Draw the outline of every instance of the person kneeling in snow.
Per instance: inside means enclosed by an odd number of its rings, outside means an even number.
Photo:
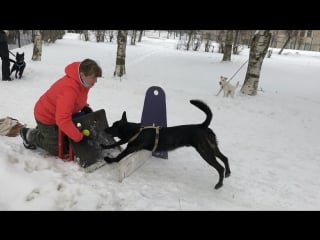
[[[97,82],[97,78],[102,76],[102,69],[94,60],[86,59],[81,62],[73,62],[65,67],[65,76],[57,80],[37,101],[34,108],[34,116],[37,124],[37,128],[27,128],[25,127],[20,130],[20,136],[22,137],[24,147],[28,149],[35,149],[39,147],[47,151],[53,155],[58,155],[58,129],[65,133],[69,138],[76,142],[80,142],[84,137],[80,130],[75,126],[72,120],[73,115],[78,113],[81,111],[85,113],[93,112],[92,110],[87,102],[87,98],[89,90]],[[66,140],[64,146],[64,152],[68,151],[68,145]]]

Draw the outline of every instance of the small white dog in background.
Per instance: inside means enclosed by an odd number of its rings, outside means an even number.
[[[227,80],[229,78],[221,76],[220,77],[220,81],[219,83],[223,91],[224,95],[222,96],[227,97],[231,96],[233,99],[235,92],[236,89],[239,85],[239,80],[236,85],[236,86],[230,84]]]

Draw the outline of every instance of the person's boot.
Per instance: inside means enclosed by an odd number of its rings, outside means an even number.
[[[27,139],[28,133],[30,130],[31,129],[27,128],[24,127],[20,129],[20,135],[23,140],[23,144],[25,148],[30,149],[36,149],[36,146],[29,143]]]

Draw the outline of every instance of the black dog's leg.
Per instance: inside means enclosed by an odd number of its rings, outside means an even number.
[[[19,79],[21,79],[24,69],[25,68],[22,68],[19,73]]]
[[[224,164],[226,169],[225,176],[225,177],[229,177],[231,174],[230,168],[229,165],[228,158],[222,154],[218,147],[216,147],[216,155]]]
[[[123,144],[127,143],[127,141],[121,140],[119,141],[109,145],[101,144],[100,145],[102,149],[108,149],[113,148],[117,146],[119,146]]]
[[[128,146],[126,149],[121,152],[118,156],[114,158],[104,157],[104,160],[109,163],[116,162],[118,162],[125,157],[130,154],[136,151],[138,151],[132,147]]]
[[[224,164],[226,170],[225,175],[225,177],[229,177],[231,173],[229,165],[228,158],[222,154],[218,146],[215,134],[214,133],[212,130],[213,129],[208,128],[207,131],[207,132],[209,135],[208,139],[211,146],[215,153],[215,156],[219,158]]]
[[[204,160],[218,171],[219,177],[218,183],[215,185],[215,189],[217,189],[223,186],[224,173],[224,169],[223,166],[221,166],[215,157],[214,151],[213,150],[208,143],[199,143],[199,145],[194,147],[196,148],[196,149]]]

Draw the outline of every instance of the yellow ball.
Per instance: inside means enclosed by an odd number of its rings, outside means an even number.
[[[85,136],[89,136],[90,135],[90,131],[88,129],[84,129],[83,131],[82,129],[82,134]]]

